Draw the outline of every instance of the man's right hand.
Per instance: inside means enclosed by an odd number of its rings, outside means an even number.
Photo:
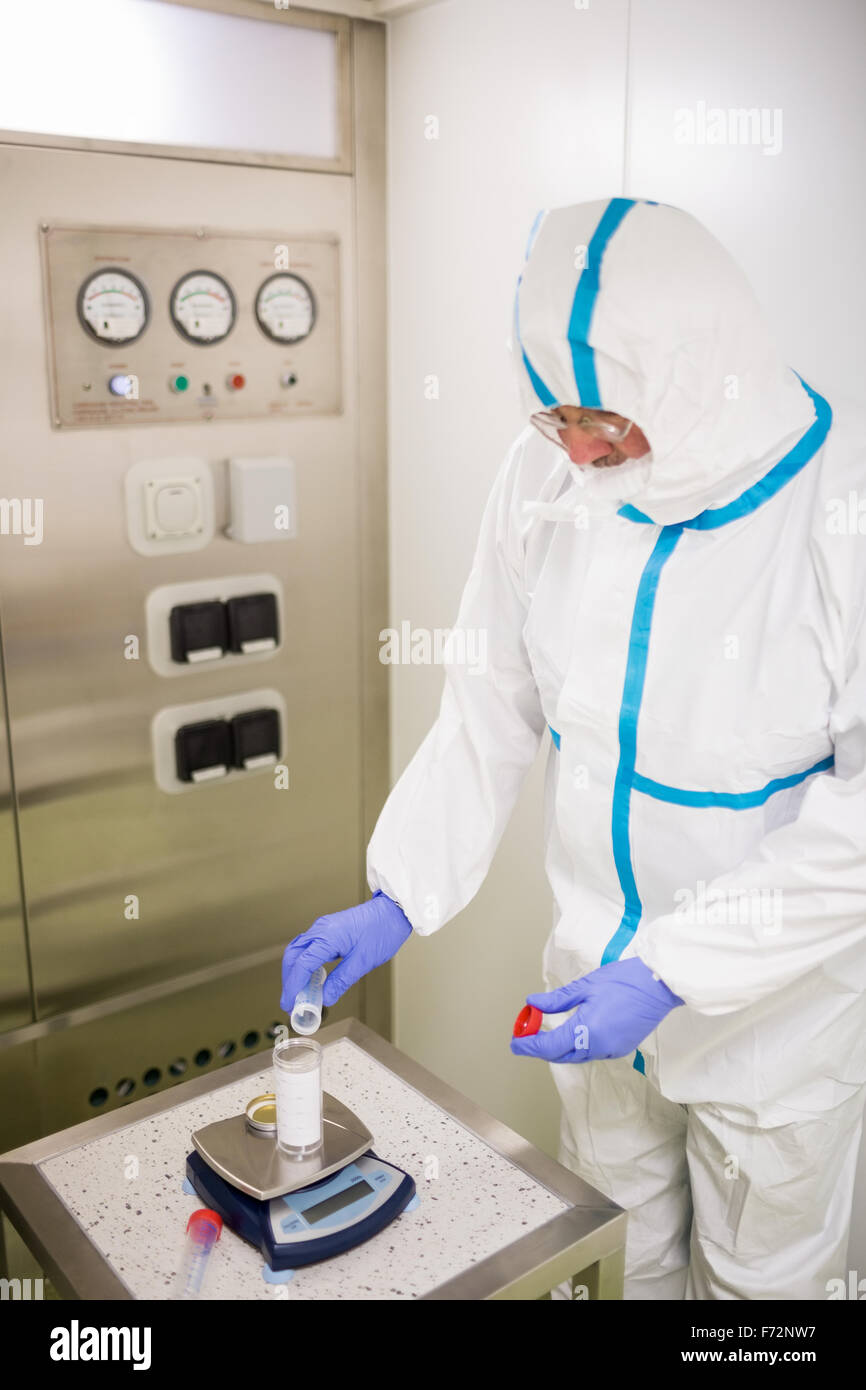
[[[293,940],[285,950],[282,966],[281,1012],[290,1014],[298,992],[307,985],[313,972],[320,966],[332,960],[341,959],[341,963],[328,976],[323,987],[323,1006],[330,1007],[364,975],[391,958],[412,932],[412,927],[399,906],[381,892],[377,892],[371,899],[357,906],[318,918],[310,929]]]

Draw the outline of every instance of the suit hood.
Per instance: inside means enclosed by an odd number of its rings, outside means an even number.
[[[649,441],[651,452],[640,465],[594,471],[568,464],[578,482],[601,489],[617,489],[652,520],[664,525],[691,519],[707,507],[726,504],[764,475],[816,418],[812,400],[795,373],[784,362],[746,278],[726,250],[693,216],[677,208],[647,201],[615,198],[545,211],[536,219],[515,300],[514,340],[522,403],[527,413],[555,405],[581,405],[611,411],[635,421]]]

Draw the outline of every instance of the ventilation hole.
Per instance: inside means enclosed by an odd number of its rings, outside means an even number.
[[[177,1057],[168,1066],[169,1073],[174,1076],[180,1076],[184,1074],[188,1068],[188,1063],[185,1058]]]
[[[135,1081],[130,1078],[122,1078],[116,1085],[115,1090],[118,1097],[122,1099],[127,1097],[131,1094],[135,1087]]]
[[[206,1066],[211,1060],[212,1055],[209,1049],[205,1048],[201,1048],[195,1055],[194,1059],[197,1066],[202,1067]]]
[[[144,1084],[148,1086],[154,1086],[161,1080],[161,1072],[158,1068],[152,1067],[146,1071],[143,1077]]]
[[[101,1106],[107,1101],[109,1094],[107,1089],[103,1087],[99,1087],[90,1092],[89,1101],[92,1106],[97,1107]]]
[[[253,1048],[259,1043],[259,1032],[251,1030],[246,1033],[243,1038],[243,1045],[247,1048]]]
[[[223,1041],[216,1049],[218,1057],[224,1059],[232,1056],[236,1049],[236,1044],[232,1041]]]

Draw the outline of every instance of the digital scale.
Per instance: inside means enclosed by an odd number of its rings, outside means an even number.
[[[407,1173],[372,1153],[373,1134],[341,1101],[323,1091],[323,1145],[315,1155],[298,1160],[283,1153],[276,1143],[276,1105],[272,1093],[254,1098],[243,1113],[206,1126],[191,1135],[195,1150],[186,1160],[187,1177],[197,1193],[238,1235],[257,1247],[272,1270],[292,1269],[321,1261],[355,1247],[379,1232],[402,1212],[415,1194],[415,1182]]]

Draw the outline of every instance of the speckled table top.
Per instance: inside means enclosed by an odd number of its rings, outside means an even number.
[[[333,1259],[293,1271],[286,1282],[270,1283],[261,1253],[226,1229],[210,1258],[205,1297],[212,1299],[407,1299],[421,1296],[565,1211],[568,1205],[348,1038],[339,1038],[323,1047],[323,1086],[362,1118],[373,1134],[375,1151],[409,1173],[416,1183],[419,1202],[366,1243]],[[250,1098],[272,1088],[270,1066],[240,1081],[216,1086],[212,1091],[40,1162],[39,1170],[133,1296],[142,1299],[172,1298],[188,1216],[204,1203],[184,1188],[186,1158],[191,1149],[190,1133],[208,1123],[240,1113]]]

